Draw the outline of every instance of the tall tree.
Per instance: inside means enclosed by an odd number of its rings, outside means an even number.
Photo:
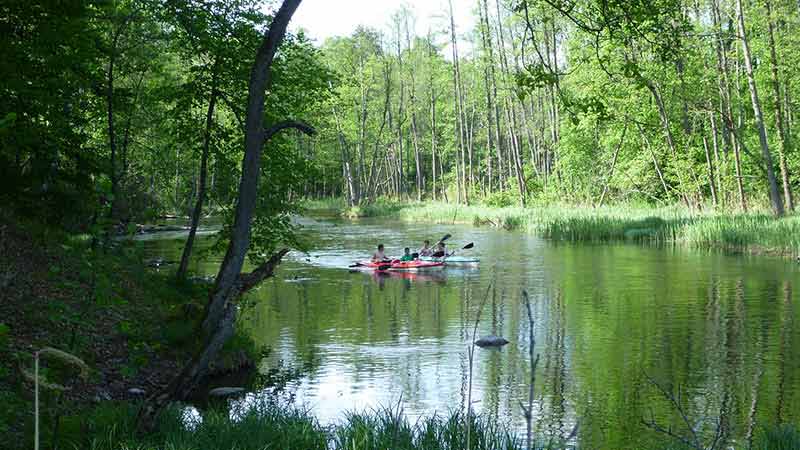
[[[753,69],[749,43],[746,28],[744,9],[742,4],[742,0],[736,0],[737,16],[740,37],[749,89],[758,132],[759,141],[766,170],[770,201],[775,214],[779,216],[783,215],[784,211],[784,207],[779,193],[775,176],[773,163],[767,139],[766,131],[759,97]]]
[[[779,161],[785,206],[789,211],[793,211],[794,207],[793,198],[786,154],[790,151],[790,137],[786,130],[786,126],[784,120],[783,107],[781,99],[780,79],[775,39],[775,27],[771,0],[765,0],[767,16],[771,71],[771,77],[773,104],[775,112],[776,128],[776,133],[778,140]]]
[[[237,311],[237,299],[244,293],[271,275],[288,250],[284,249],[277,252],[266,262],[249,273],[243,274],[241,270],[250,245],[251,222],[256,206],[262,148],[269,139],[282,130],[293,127],[313,135],[313,129],[299,122],[281,122],[264,128],[265,91],[271,81],[271,68],[277,50],[284,38],[289,21],[299,5],[301,0],[285,0],[277,11],[256,55],[249,81],[245,128],[245,150],[236,208],[228,248],[215,281],[206,310],[203,327],[206,337],[203,347],[187,364],[166,388],[149,398],[140,411],[138,419],[139,426],[148,429],[152,428],[157,415],[171,400],[185,400],[208,373],[209,364],[215,359],[222,347],[232,335]]]

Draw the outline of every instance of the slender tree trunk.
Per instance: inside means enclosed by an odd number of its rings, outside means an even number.
[[[786,155],[789,151],[789,135],[786,131],[781,101],[778,62],[774,34],[774,26],[771,0],[765,0],[767,12],[769,45],[770,49],[771,71],[771,76],[778,142],[779,163],[780,167],[785,207],[790,211],[794,211],[793,197],[789,177],[789,173]]]
[[[677,160],[678,156],[674,140],[668,115],[658,88],[652,81],[644,77],[641,77],[646,86],[650,91],[656,103],[665,137],[669,149],[673,157]],[[687,208],[692,208],[688,197],[685,191],[685,186],[680,171],[678,177],[681,189],[681,196]]]
[[[452,0],[449,0],[450,26],[451,41],[453,60],[454,86],[454,93],[455,111],[458,118],[457,136],[460,152],[460,178],[458,172],[459,161],[457,161],[457,176],[458,202],[463,202],[468,203],[466,183],[465,156],[465,138],[464,121],[463,100],[461,89],[460,69],[459,64]]]
[[[342,160],[343,176],[346,184],[349,206],[353,207],[360,204],[359,191],[357,187],[357,173],[354,177],[351,158],[348,143],[344,135],[335,106],[332,106],[332,112],[337,130],[337,140],[340,147],[341,158]]]
[[[523,162],[521,154],[523,153],[518,130],[517,115],[513,100],[506,97],[506,111],[508,126],[512,144],[513,158],[521,206],[525,207],[526,203],[527,188]],[[500,58],[503,82],[506,86],[511,83],[509,72],[509,66],[506,54],[505,38],[501,12],[499,2],[496,1],[497,22],[498,34],[498,51]],[[486,5],[486,0],[484,0],[484,8]],[[487,25],[488,23],[488,11],[487,13]]]
[[[177,279],[181,280],[185,279],[191,254],[193,249],[193,245],[201,216],[206,194],[207,163],[210,151],[211,133],[214,121],[214,113],[218,95],[218,69],[216,61],[213,70],[211,92],[210,92],[205,125],[203,147],[200,166],[199,183],[195,207],[192,213],[190,230],[185,244],[177,274]]]
[[[506,178],[511,175],[511,165],[505,165],[508,169],[508,176],[503,171],[503,154],[504,154],[502,142],[500,120],[500,110],[499,103],[497,99],[497,88],[493,50],[493,47],[488,16],[488,8],[486,0],[481,0],[481,6],[483,10],[482,19],[485,23],[481,26],[484,30],[484,49],[487,54],[487,62],[489,69],[489,78],[491,90],[491,106],[493,109],[493,123],[486,124],[493,127],[498,160],[498,173],[501,177],[500,184],[500,189],[504,188]]]
[[[114,121],[114,71],[118,42],[121,32],[121,27],[114,35],[106,76],[107,125],[110,153],[110,159],[111,201],[110,216],[115,219],[118,215],[119,195],[118,176],[116,156],[117,151]]]
[[[722,184],[721,177],[719,146],[718,147],[719,140],[718,131],[714,113],[710,110],[708,114],[712,133],[712,138],[714,157],[714,167],[716,167],[714,183],[716,184],[716,190],[719,204],[725,204],[726,195]]]
[[[715,183],[714,166],[711,157],[707,137],[704,132],[702,137],[703,141],[704,151],[707,165],[709,185],[711,191],[713,204],[716,208],[719,204],[719,202]]]
[[[744,191],[739,144],[732,140],[733,127],[726,118],[733,117],[730,87],[729,64],[727,55],[728,51],[728,40],[722,28],[722,19],[719,9],[718,0],[711,0],[713,26],[716,34],[715,45],[717,57],[717,76],[721,107],[720,115],[722,119],[723,157],[727,162],[728,154],[732,149],[734,156],[734,166],[740,210],[747,211],[746,197]]]
[[[236,301],[240,295],[270,276],[288,250],[284,249],[276,253],[267,262],[248,274],[241,273],[245,257],[249,249],[251,221],[256,207],[262,147],[273,135],[286,128],[294,127],[313,134],[314,130],[308,126],[294,122],[277,123],[265,131],[263,126],[265,91],[271,79],[271,66],[276,52],[285,35],[286,28],[301,0],[285,0],[276,14],[258,50],[249,81],[245,137],[245,152],[242,165],[242,173],[230,241],[212,290],[203,323],[206,339],[203,347],[165,389],[149,398],[140,410],[137,422],[140,428],[150,431],[158,414],[171,400],[185,400],[207,374],[209,366],[217,357],[224,344],[233,334],[237,308]]]
[[[432,195],[433,201],[437,201],[437,159],[436,154],[437,148],[436,103],[436,92],[433,69],[434,65],[434,58],[435,54],[431,35],[429,30],[428,37],[429,63],[430,73],[428,83],[429,84],[430,98],[431,145],[431,160],[432,182]]]
[[[610,168],[604,184],[602,192],[599,200],[595,207],[598,208],[603,206],[606,196],[611,179],[612,179],[619,152],[624,143],[625,138],[627,130],[628,124],[627,120],[626,120],[620,140],[617,145],[614,151]]]
[[[368,99],[369,91],[366,87],[362,86],[361,93],[361,107],[359,127],[358,161],[356,167],[356,178],[358,181],[356,184],[358,191],[355,196],[360,199],[363,198],[363,190],[366,183],[365,177],[366,175],[365,160],[367,133],[368,105]],[[362,73],[363,71],[363,61],[362,63]]]
[[[410,100],[411,120],[412,142],[414,150],[416,191],[418,203],[422,200],[423,188],[423,173],[419,139],[419,134],[417,126],[416,113],[416,89],[414,73],[416,69],[415,64],[415,60],[412,53],[410,76]],[[405,29],[407,48],[411,51],[411,41],[407,15],[405,18]]]
[[[777,186],[771,153],[769,148],[760,101],[754,76],[749,45],[746,30],[744,13],[742,4],[742,0],[736,0],[739,29],[745,65],[745,69],[748,81],[752,104],[759,136],[759,140],[767,172],[767,180],[769,188],[769,195],[773,210],[776,216],[781,216],[784,212],[783,203]]]
[[[655,154],[652,149],[652,147],[644,129],[638,124],[637,125],[640,135],[640,136],[646,147],[651,156],[654,166],[654,168],[661,184],[665,195],[668,200],[671,198],[670,191],[663,174]]]

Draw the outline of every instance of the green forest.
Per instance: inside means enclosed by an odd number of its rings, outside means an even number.
[[[186,401],[214,374],[252,361],[259,351],[235,323],[249,292],[271,277],[288,251],[310,249],[295,218],[322,209],[346,218],[381,217],[419,223],[458,223],[525,231],[557,241],[681,243],[787,259],[800,254],[800,219],[795,214],[795,190],[800,187],[800,38],[800,0],[448,0],[428,31],[420,33],[414,8],[401,2],[386,14],[385,23],[358,26],[350,35],[315,40],[291,22],[301,0],[2,0],[0,8],[0,189],[0,404],[0,435],[11,436],[0,447],[110,448],[534,448],[537,444],[508,438],[491,419],[464,413],[412,425],[390,410],[348,418],[332,440],[308,412],[263,405],[235,423],[224,412],[211,414],[196,434],[181,427],[174,401]],[[181,256],[167,272],[148,271],[137,243],[123,239],[150,231],[157,222],[185,219]],[[137,402],[97,403],[100,386],[115,401],[144,379],[159,387]],[[211,281],[198,282],[190,263],[213,251],[224,255]],[[722,448],[723,439],[707,445],[673,438],[669,429],[663,439],[675,448]],[[199,234],[207,223],[221,224],[212,244],[198,249]],[[766,433],[768,439],[800,443],[797,430],[780,428]],[[456,23],[454,10],[469,10],[472,23]],[[54,361],[35,374],[40,358]]]

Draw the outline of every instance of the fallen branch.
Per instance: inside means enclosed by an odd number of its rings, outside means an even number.
[[[285,248],[272,255],[270,259],[259,266],[251,272],[240,274],[237,284],[238,284],[237,288],[240,294],[240,295],[245,293],[263,281],[263,280],[272,276],[275,268],[280,264],[283,257],[289,252],[289,248]]]

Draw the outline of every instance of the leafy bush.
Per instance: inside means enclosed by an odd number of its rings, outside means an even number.
[[[502,208],[512,206],[515,202],[514,197],[507,191],[499,191],[491,194],[486,197],[483,202],[486,206]]]

